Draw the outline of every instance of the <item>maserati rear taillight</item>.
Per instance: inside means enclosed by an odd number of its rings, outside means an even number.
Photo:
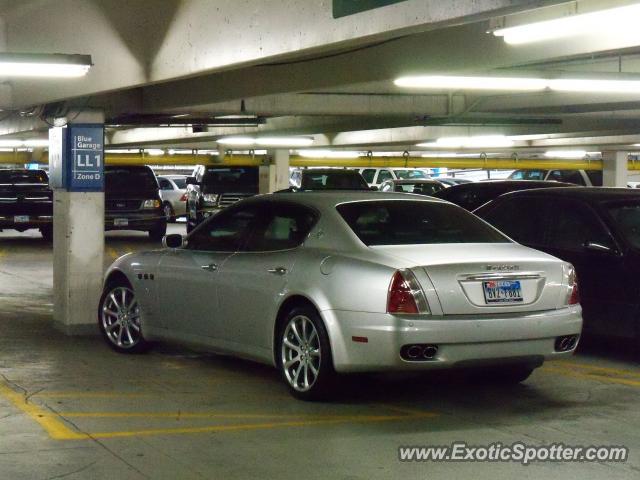
[[[579,289],[578,286],[577,276],[574,268],[571,268],[569,272],[569,283],[570,293],[568,301],[568,305],[575,305],[580,303]]]
[[[409,270],[397,270],[392,277],[388,293],[387,306],[387,312],[394,314],[412,314],[429,313],[428,303],[420,286],[413,273]]]

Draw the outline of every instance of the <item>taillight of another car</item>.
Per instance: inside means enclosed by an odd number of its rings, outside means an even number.
[[[392,277],[388,291],[387,308],[387,312],[393,314],[426,314],[430,313],[427,300],[415,276],[411,270],[403,269],[395,272]]]
[[[187,200],[187,193],[185,193],[187,192],[183,193],[180,199],[181,202],[186,202]]]

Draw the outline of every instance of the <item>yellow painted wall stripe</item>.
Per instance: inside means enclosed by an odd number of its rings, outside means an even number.
[[[48,433],[51,438],[58,440],[73,440],[88,439],[87,435],[76,432],[65,425],[58,415],[47,411],[32,403],[26,401],[25,396],[15,391],[4,382],[0,382],[0,394],[16,407],[35,421]]]

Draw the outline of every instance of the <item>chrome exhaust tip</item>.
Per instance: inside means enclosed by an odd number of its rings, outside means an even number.
[[[579,335],[567,335],[565,336],[557,337],[555,344],[555,350],[559,352],[566,352],[572,350],[576,347],[578,341]]]
[[[424,348],[423,353],[423,357],[426,359],[432,359],[434,358],[438,351],[438,347],[433,345],[429,345]]]
[[[417,345],[412,345],[407,349],[406,354],[407,352],[407,357],[411,359],[417,359],[421,356],[422,351],[421,347]]]

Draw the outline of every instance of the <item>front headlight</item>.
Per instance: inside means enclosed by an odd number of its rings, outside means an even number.
[[[204,194],[203,197],[203,201],[206,207],[207,206],[216,206],[220,196],[219,194]]]
[[[148,199],[143,202],[142,208],[145,209],[152,209],[159,208],[160,206],[160,201],[156,199]]]

